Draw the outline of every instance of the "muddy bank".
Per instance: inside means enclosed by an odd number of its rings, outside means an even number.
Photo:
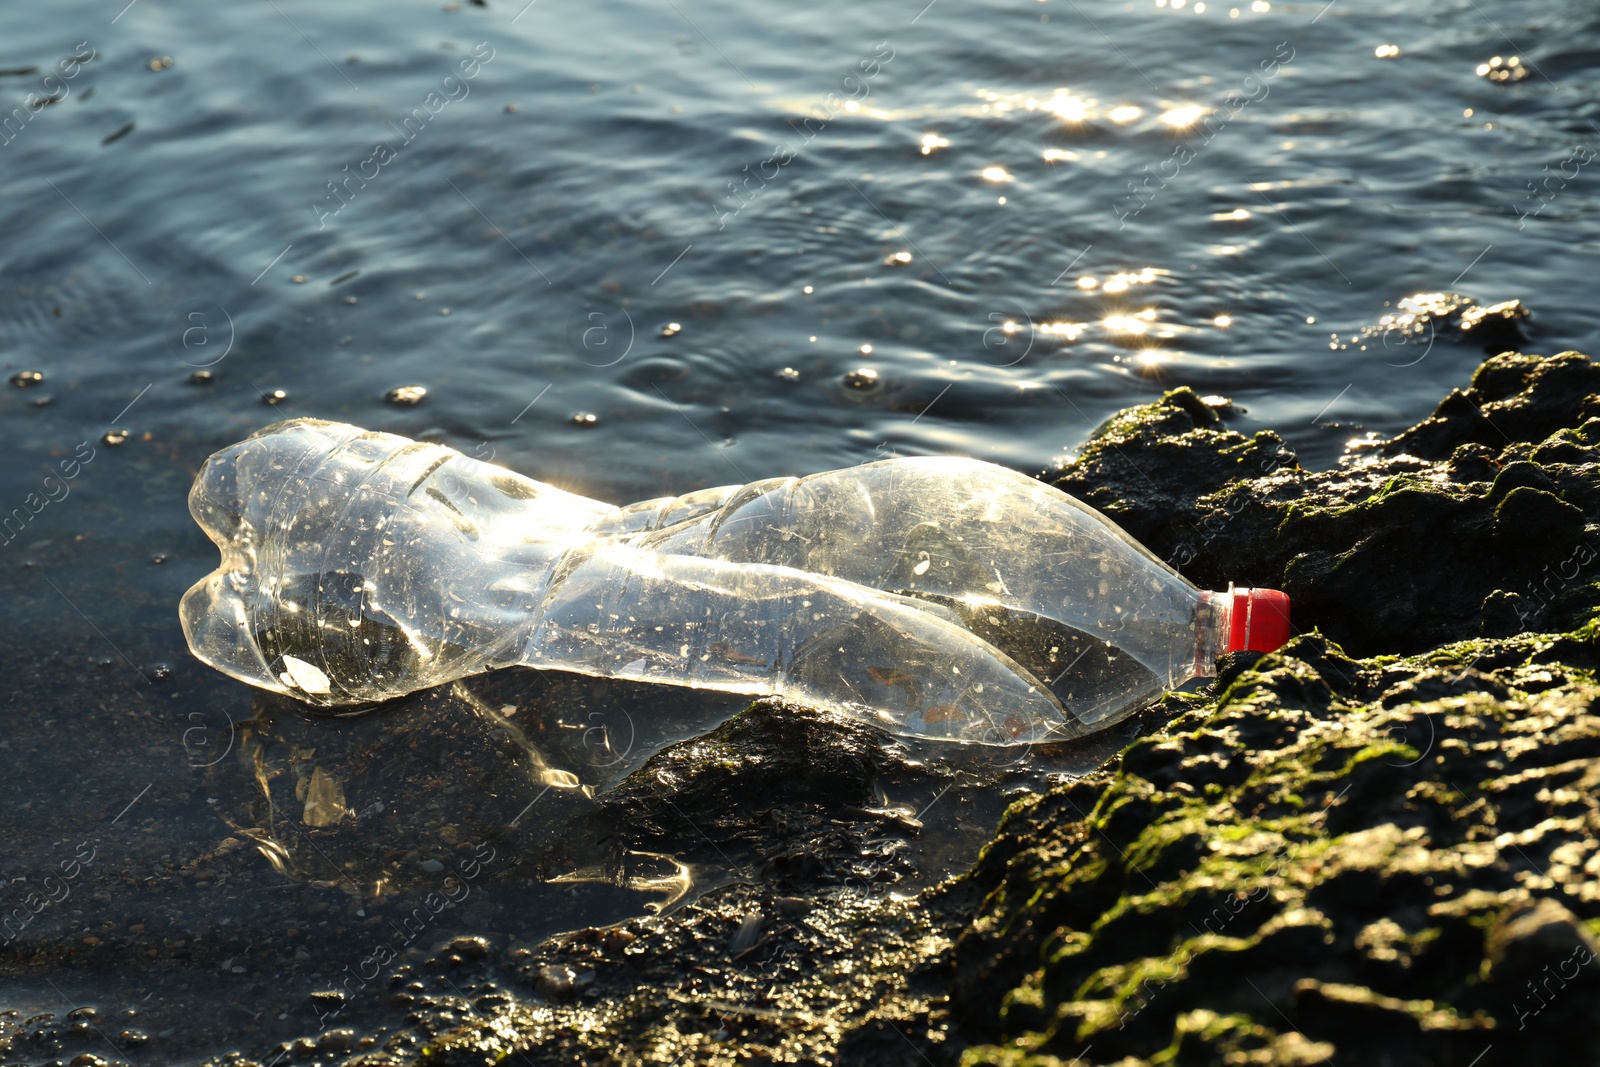
[[[1272,433],[1248,438],[1228,429],[1229,407],[1182,390],[1114,418],[1057,479],[1107,512],[1200,584],[1253,583],[1287,589],[1303,634],[1277,655],[1234,657],[1213,692],[1173,695],[1094,747],[1039,755],[1106,766],[1087,777],[1042,779],[1002,765],[959,766],[852,722],[759,703],[699,739],[666,745],[603,789],[562,800],[585,827],[596,878],[647,855],[725,872],[719,886],[656,915],[520,941],[499,911],[449,913],[408,953],[355,965],[373,973],[356,997],[330,983],[302,994],[323,1024],[293,1042],[238,1042],[214,1063],[968,1064],[1271,1063],[1496,1064],[1543,1056],[1590,1063],[1589,1022],[1600,1008],[1600,814],[1592,798],[1600,781],[1600,630],[1593,587],[1600,551],[1600,366],[1572,354],[1493,357],[1429,419],[1391,440],[1369,442],[1345,469],[1308,473]],[[975,867],[942,881],[918,864],[924,804],[961,802],[962,817],[981,825],[980,797],[1017,798]],[[483,893],[539,876],[537,826],[494,836],[524,800],[497,785],[451,849],[505,848],[483,866]],[[111,1020],[54,1015],[5,1021],[8,1062],[148,1057],[91,1033]],[[326,872],[320,892],[355,957],[371,915]],[[213,871],[260,871],[262,857],[240,847],[207,858]],[[359,783],[364,761],[388,769],[384,751],[356,745],[339,779]],[[493,739],[509,765],[525,758],[499,725]],[[383,848],[368,848],[376,877],[390,878]],[[315,866],[326,858],[303,846],[289,858]],[[325,843],[333,831],[295,831]]]

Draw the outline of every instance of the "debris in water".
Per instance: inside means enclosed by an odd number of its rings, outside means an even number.
[[[427,389],[420,385],[404,385],[392,388],[384,395],[387,402],[400,406],[414,406],[421,403],[427,395]]]

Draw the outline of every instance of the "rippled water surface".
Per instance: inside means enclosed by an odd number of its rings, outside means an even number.
[[[0,392],[0,515],[15,515],[0,547],[7,677],[0,742],[0,906],[30,917],[7,936],[0,998],[25,1013],[93,1002],[151,1028],[152,1042],[117,1054],[154,1063],[214,1049],[192,1015],[211,1011],[258,1052],[313,1026],[304,995],[328,976],[270,979],[304,949],[293,915],[356,930],[360,891],[413,892],[475,854],[477,827],[502,826],[562,768],[600,789],[661,744],[711,727],[735,705],[662,703],[659,723],[632,721],[655,698],[528,680],[519,695],[435,694],[400,715],[343,724],[307,720],[190,661],[176,623],[177,598],[216,558],[186,514],[183,497],[203,457],[274,420],[308,414],[431,439],[614,503],[906,454],[965,453],[1036,473],[1076,447],[1107,414],[1181,384],[1235,399],[1240,430],[1277,429],[1311,466],[1332,464],[1350,439],[1414,423],[1477,365],[1482,347],[1384,320],[1410,295],[1447,290],[1532,307],[1528,350],[1593,349],[1598,130],[1592,72],[1600,21],[1589,4],[1452,0],[1428,4],[1056,0],[798,5],[718,0],[451,3],[137,1],[0,6],[0,367],[44,379]],[[658,856],[540,897],[538,921],[504,925],[528,900],[495,896],[478,918],[517,938],[636,913],[698,876]],[[999,789],[974,789],[924,841],[923,878],[961,868],[1000,809]],[[275,812],[329,794],[336,777],[371,834],[319,839]],[[146,934],[193,965],[120,978],[97,944],[134,945]],[[460,757],[398,775],[363,755],[399,731]],[[461,801],[420,824],[373,806],[404,785]],[[545,852],[541,876],[573,875],[613,861],[575,846]],[[256,850],[248,892],[226,891],[228,849]],[[69,895],[35,912],[23,902],[51,871]],[[385,400],[403,385],[427,390],[419,405]],[[883,803],[930,802],[935,787]]]

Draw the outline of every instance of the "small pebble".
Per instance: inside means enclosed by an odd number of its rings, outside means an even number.
[[[279,404],[288,398],[287,392],[280,388],[271,390],[262,394],[263,402],[269,405],[275,405]]]
[[[324,1051],[345,1052],[356,1046],[356,1035],[354,1030],[350,1028],[340,1028],[326,1031],[321,1035],[317,1042],[318,1049]]]
[[[127,429],[119,428],[115,428],[105,432],[102,436],[102,443],[110,447],[116,447],[124,444],[128,439],[131,433]]]
[[[445,865],[441,862],[435,859],[429,859],[421,862],[420,866],[422,870],[428,873],[437,873],[445,870]]]
[[[857,389],[867,389],[872,388],[879,384],[879,375],[875,369],[867,368],[858,368],[846,373],[843,378],[844,385]]]
[[[660,334],[663,338],[676,336],[682,329],[681,324],[675,322],[671,322],[662,327]]]
[[[592,427],[596,425],[598,421],[597,416],[591,413],[580,412],[573,415],[570,421],[575,425],[583,427]]]
[[[414,406],[422,402],[427,394],[427,389],[420,385],[405,385],[390,389],[385,395],[385,399],[390,403],[401,406]]]
[[[308,998],[315,1009],[324,1014],[340,1010],[346,1005],[347,995],[339,990],[312,992]]]
[[[586,968],[581,969],[565,964],[553,964],[543,966],[539,969],[535,984],[536,989],[545,996],[558,997],[569,996],[582,986],[590,984],[594,977],[592,969]]]
[[[615,927],[611,927],[602,931],[601,940],[605,947],[613,951],[625,948],[637,939],[637,935],[630,931]]]
[[[34,370],[17,372],[11,376],[10,381],[12,385],[18,388],[28,388],[42,383],[45,377],[42,371]]]
[[[481,959],[487,957],[490,951],[490,946],[487,940],[481,937],[473,936],[456,937],[450,942],[448,947],[450,951],[466,959]]]
[[[212,383],[214,379],[213,373],[208,370],[195,370],[189,375],[188,380],[190,384],[197,385],[207,385]]]

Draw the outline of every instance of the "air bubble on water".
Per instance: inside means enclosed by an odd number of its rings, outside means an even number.
[[[102,435],[101,442],[109,447],[116,447],[124,444],[128,439],[131,433],[127,429],[115,428],[107,431]]]

